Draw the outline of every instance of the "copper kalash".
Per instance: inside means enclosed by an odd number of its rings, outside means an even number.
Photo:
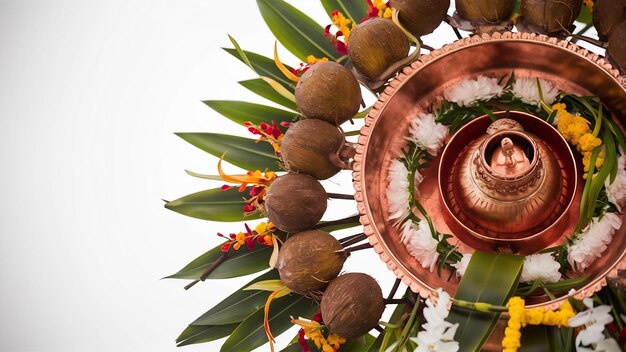
[[[439,177],[443,211],[447,224],[463,242],[477,249],[514,253],[532,253],[553,242],[561,236],[568,221],[568,208],[573,200],[576,184],[576,167],[566,141],[544,121],[525,113],[510,112],[498,114],[508,116],[492,122],[487,115],[469,123],[455,134],[444,150],[440,164]],[[545,134],[541,138],[530,131]]]

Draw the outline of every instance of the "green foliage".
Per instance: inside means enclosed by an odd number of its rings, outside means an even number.
[[[190,194],[165,204],[166,208],[184,215],[205,220],[229,222],[259,219],[261,215],[257,213],[245,217],[242,210],[245,203],[243,197],[248,194],[250,187],[240,193],[236,187],[224,191],[220,188],[211,189]]]
[[[224,154],[224,160],[234,165],[246,170],[263,170],[279,171],[282,169],[279,164],[279,160],[270,144],[265,142],[257,142],[256,140],[236,136],[213,133],[177,133],[176,135],[193,145],[219,158]]]
[[[313,55],[319,58],[326,57],[330,60],[335,60],[339,57],[335,49],[330,43],[330,39],[324,36],[324,30],[319,24],[303,13],[294,7],[282,0],[257,0],[257,4],[264,20],[276,38],[281,44],[302,61],[305,62],[308,55]]]
[[[243,51],[245,58],[240,54],[237,49],[228,48],[224,48],[224,50],[238,59],[247,65],[245,59],[249,62],[254,70],[258,75],[268,77],[273,79],[281,84],[286,88],[293,92],[294,88],[293,83],[285,77],[282,73],[276,66],[273,59],[248,51]],[[289,66],[285,65],[287,69],[291,69]]]
[[[256,282],[273,279],[278,279],[279,275],[277,270],[271,270],[266,273],[259,276],[246,284],[202,315],[189,325],[220,325],[237,323],[242,321],[251,314],[264,307],[266,301],[271,292],[258,290],[243,290]]]
[[[180,347],[193,344],[209,342],[218,339],[228,336],[234,331],[238,324],[230,324],[228,325],[198,326],[189,325],[180,335],[176,340],[177,346]]]
[[[294,111],[298,109],[295,103],[284,97],[275,90],[266,82],[259,78],[256,79],[252,79],[239,82],[242,86],[260,96],[271,101],[289,109]]]
[[[263,245],[256,244],[253,250],[249,250],[243,247],[236,251],[231,248],[226,259],[220,264],[208,275],[207,279],[222,279],[242,276],[258,272],[268,268],[269,259],[273,248]],[[199,279],[203,273],[223,255],[221,245],[212,249],[195,259],[176,273],[165,278],[188,279]]]
[[[291,122],[303,117],[297,113],[263,105],[242,101],[207,100],[203,102],[217,112],[238,124],[242,125],[246,122],[251,122],[256,125],[264,122],[269,124],[273,119],[277,124],[284,121]]]
[[[497,253],[491,253],[476,251],[473,255],[458,288],[455,299],[471,302],[482,302],[501,306],[505,304],[516,288],[521,274],[521,270],[524,260],[524,256],[509,255]],[[448,319],[452,323],[459,323],[459,327],[455,335],[455,340],[459,341],[460,351],[478,351],[492,332],[499,317],[500,313],[486,313],[473,310],[465,310],[453,306]]]
[[[335,10],[339,10],[345,17],[349,19],[354,23],[359,24],[363,18],[367,17],[368,7],[366,0],[321,0],[322,5],[331,19],[332,19],[331,13]]]
[[[318,308],[318,304],[314,301],[296,294],[293,294],[272,302],[269,311],[269,316],[268,320],[272,333],[276,337],[294,325],[291,322],[291,317],[310,316],[314,314]],[[264,309],[261,308],[244,320],[233,332],[222,346],[220,352],[229,352],[250,351],[268,342],[264,327]]]

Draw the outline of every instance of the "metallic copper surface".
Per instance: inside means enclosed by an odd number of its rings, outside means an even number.
[[[540,35],[508,32],[466,38],[433,51],[404,69],[389,85],[381,95],[366,119],[359,138],[353,171],[355,194],[361,222],[371,244],[391,271],[414,291],[426,298],[434,288],[440,287],[454,296],[459,279],[448,279],[449,273],[437,274],[421,267],[399,240],[399,232],[387,221],[386,176],[390,162],[401,155],[400,150],[405,144],[403,139],[411,119],[442,97],[445,89],[465,78],[470,78],[480,74],[498,77],[507,75],[514,71],[517,77],[536,77],[550,80],[561,90],[577,94],[598,95],[622,126],[626,124],[626,79],[603,58],[568,42]],[[606,284],[605,276],[626,268],[623,258],[626,247],[626,225],[614,235],[612,244],[601,257],[584,272],[589,276],[589,283],[577,291],[577,297],[590,296]],[[420,188],[420,199],[433,219],[438,230],[443,233],[451,232],[442,216],[436,170],[431,166],[425,173],[425,179]],[[529,306],[557,307],[564,298],[553,300],[537,296],[527,300]],[[565,233],[570,233],[577,220],[579,203],[576,197],[569,211],[572,215],[566,225]],[[461,251],[468,251],[468,247],[453,237],[452,243],[458,243]],[[439,162],[438,158],[433,161],[434,166]]]
[[[512,253],[530,254],[545,248],[565,235],[564,228],[569,219],[569,209],[573,203],[577,182],[577,171],[574,158],[566,141],[555,129],[543,120],[526,113],[512,112],[495,112],[498,122],[519,122],[515,129],[504,128],[490,134],[484,133],[495,125],[487,115],[475,119],[456,132],[443,151],[438,173],[440,194],[443,201],[442,213],[453,233],[463,242],[474,249]],[[514,141],[511,146],[526,144],[526,151],[532,160],[514,175],[504,175],[494,171],[487,160],[487,155],[504,137]],[[520,149],[520,154],[527,158]],[[496,147],[494,153],[500,150]]]

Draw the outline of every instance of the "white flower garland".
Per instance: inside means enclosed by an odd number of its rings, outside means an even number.
[[[431,351],[448,352],[455,352],[459,350],[459,343],[453,339],[459,324],[452,324],[446,320],[449,314],[448,306],[450,305],[450,297],[448,293],[439,288],[436,295],[438,297],[436,305],[430,298],[426,301],[426,306],[423,312],[426,322],[422,326],[423,330],[419,331],[416,337],[410,339],[417,344],[416,352],[427,352]]]
[[[575,341],[577,351],[594,351],[617,352],[621,351],[621,349],[613,338],[606,338],[603,332],[606,324],[612,323],[613,319],[610,313],[612,309],[610,305],[602,305],[594,307],[592,298],[586,298],[582,301],[588,309],[580,312],[575,316],[569,319],[568,324],[571,327],[585,327],[577,335]],[[593,346],[593,350],[582,346]]]
[[[594,218],[585,230],[567,247],[569,264],[576,270],[583,271],[605,251],[614,234],[621,226],[621,218],[613,213],[607,213],[600,219]],[[436,249],[438,242],[442,240],[442,236],[434,237],[426,221],[420,221],[418,225],[406,222],[401,229],[401,240],[406,246],[410,254],[416,258],[423,268],[429,268],[432,272],[436,266],[439,255]],[[395,220],[394,226],[403,223],[411,212],[409,202],[412,190],[409,190],[409,171],[400,160],[396,159],[391,162],[387,178],[387,197],[389,204],[389,220]],[[505,92],[496,79],[480,75],[475,79],[465,79],[444,91],[444,98],[461,106],[469,106],[501,95]],[[430,113],[421,113],[410,123],[409,134],[405,139],[414,143],[417,147],[433,156],[437,155],[448,135],[448,127],[435,121],[435,117]],[[542,96],[545,103],[552,104],[560,93],[551,82],[542,79],[526,78],[517,78],[510,88],[510,94],[527,104],[540,106]],[[560,265],[550,253],[529,255],[525,258],[521,278],[521,282],[532,282],[539,280],[545,283],[558,282],[561,278]],[[609,201],[620,210],[626,205],[626,156],[620,156],[618,163],[618,173],[613,183],[606,182],[606,190]],[[463,276],[472,254],[463,254],[462,260],[452,265],[456,270],[458,275]],[[416,169],[415,174],[415,189],[417,189],[424,177]]]

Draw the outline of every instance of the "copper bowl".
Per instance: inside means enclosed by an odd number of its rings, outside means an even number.
[[[577,94],[598,96],[611,111],[622,126],[626,123],[626,79],[603,58],[573,44],[540,35],[512,33],[468,37],[434,51],[408,66],[391,82],[381,95],[366,119],[359,138],[353,171],[355,194],[361,222],[371,244],[391,271],[415,292],[426,298],[433,289],[441,287],[454,296],[459,280],[448,280],[449,273],[444,273],[440,276],[425,269],[411,256],[399,239],[399,232],[388,220],[388,204],[386,196],[386,179],[390,162],[401,155],[401,149],[405,144],[404,137],[411,119],[442,97],[445,89],[465,78],[470,78],[480,74],[496,77],[502,77],[514,71],[517,77],[537,77],[551,81],[561,90]],[[585,273],[590,279],[589,283],[578,291],[578,296],[589,296],[606,284],[606,276],[626,267],[624,256],[626,248],[626,225],[614,235],[612,244],[605,252]],[[430,167],[425,174],[425,178],[420,187],[420,199],[426,206],[439,232],[450,233],[450,229],[439,214],[440,206],[436,167]],[[564,298],[550,301],[546,298],[539,298],[535,301],[529,301],[529,306],[541,305],[550,308],[557,306]],[[577,216],[571,216],[566,228],[569,233],[577,220]],[[570,210],[575,212],[578,208],[575,203]],[[439,163],[439,159],[434,159],[433,164]],[[461,251],[468,249],[461,245]]]
[[[494,113],[500,123],[507,120],[517,122],[524,130],[504,130],[489,134],[485,131],[493,123],[489,116],[478,117],[466,124],[452,136],[442,153],[438,172],[439,188],[442,202],[441,213],[449,228],[463,243],[476,250],[531,254],[559,240],[566,232],[571,207],[574,202],[578,176],[575,159],[567,143],[557,130],[543,120],[527,113],[514,111]],[[496,144],[505,136],[524,142],[529,139],[528,153],[531,161],[526,170],[515,176],[503,176],[491,168],[484,154],[490,145]]]

